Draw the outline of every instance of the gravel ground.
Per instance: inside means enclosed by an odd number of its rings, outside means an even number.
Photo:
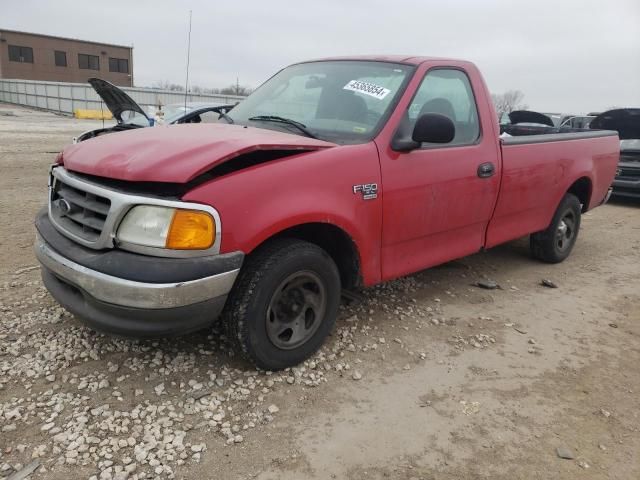
[[[222,478],[226,479],[377,478],[420,479],[640,478],[640,370],[640,204],[613,202],[586,215],[573,257],[559,266],[543,265],[528,258],[526,239],[360,292],[355,298],[343,302],[337,327],[325,347],[312,359],[293,369],[277,373],[257,371],[234,355],[216,328],[179,338],[144,341],[116,338],[92,332],[58,306],[43,288],[31,249],[34,213],[45,201],[47,167],[57,152],[73,136],[98,124],[0,104],[0,381],[0,477],[24,478],[15,472],[48,479]],[[488,290],[475,287],[476,282],[496,281],[500,288]],[[559,288],[541,286],[542,279],[552,280]]]

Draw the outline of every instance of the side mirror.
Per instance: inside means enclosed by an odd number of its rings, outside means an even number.
[[[422,114],[416,121],[413,130],[409,138],[408,126],[401,126],[392,139],[391,146],[393,150],[406,152],[420,148],[422,142],[435,143],[448,143],[452,141],[455,136],[455,126],[450,118],[440,114],[432,113]]]
[[[452,120],[447,116],[435,113],[427,113],[420,116],[416,121],[412,135],[413,141],[419,143],[435,143],[442,144],[449,143],[455,138],[455,126]]]

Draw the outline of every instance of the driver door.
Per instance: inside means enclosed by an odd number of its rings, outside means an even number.
[[[399,126],[411,132],[418,116],[425,113],[437,113],[448,116],[454,123],[456,130],[455,138],[448,144],[422,144],[419,148],[406,152],[397,152],[388,147],[385,153],[381,152],[383,195],[382,278],[394,278],[476,252],[482,248],[487,225],[491,217],[499,189],[500,166],[495,143],[491,130],[483,134],[472,85],[466,73],[459,68],[434,68],[426,73]],[[491,170],[490,175],[481,169],[489,166]]]

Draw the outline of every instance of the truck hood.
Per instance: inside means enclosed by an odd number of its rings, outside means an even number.
[[[621,109],[616,109],[607,111],[600,114],[590,122],[590,129],[614,130],[618,132],[620,140],[640,139],[640,108],[625,108]]]
[[[272,130],[228,124],[185,124],[143,128],[95,138],[90,141],[68,146],[62,153],[62,162],[68,170],[117,180],[151,182],[185,183],[221,164],[235,158],[261,151],[270,152],[264,157],[271,160],[297,153],[319,150],[336,146],[335,144],[311,138]]]
[[[529,123],[545,125],[552,127],[554,126],[554,124],[550,117],[544,114],[538,112],[525,110],[517,110],[509,113],[508,116],[510,120],[511,124],[516,124]]]
[[[149,120],[149,118],[142,108],[128,95],[125,92],[109,82],[98,78],[90,78],[88,81],[100,97],[116,119],[119,125],[123,123],[122,117],[122,113],[126,111],[130,111],[138,113],[142,115]]]

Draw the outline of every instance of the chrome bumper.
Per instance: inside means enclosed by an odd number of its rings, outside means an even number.
[[[145,283],[123,279],[92,270],[67,259],[50,248],[39,234],[37,235],[34,248],[36,256],[40,263],[59,278],[83,290],[97,300],[119,306],[143,309],[163,309],[187,306],[222,296],[226,296],[230,291],[239,272],[237,269],[195,280],[175,283]]]

